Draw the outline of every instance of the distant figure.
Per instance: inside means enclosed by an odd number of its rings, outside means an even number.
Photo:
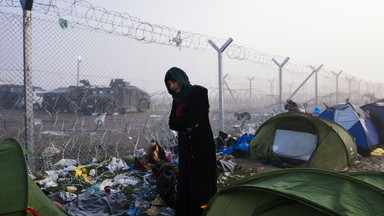
[[[284,107],[285,110],[290,111],[294,111],[305,112],[303,108],[301,107],[299,103],[297,103],[292,100],[287,100],[287,102]]]
[[[217,191],[217,178],[216,153],[213,135],[208,116],[209,110],[208,92],[206,88],[196,85],[191,85],[188,77],[184,71],[174,66],[166,72],[165,79],[165,83],[169,93],[173,96],[173,102],[169,122],[170,129],[177,131],[178,135],[179,169],[177,180],[177,192],[175,206],[176,215],[181,216],[194,216],[201,215],[203,211],[202,206],[206,205],[209,200]]]
[[[246,112],[242,112],[244,113],[236,113],[234,114],[236,118],[240,123],[240,129],[243,130],[245,125],[245,121],[247,120],[251,120],[251,116],[250,113]]]

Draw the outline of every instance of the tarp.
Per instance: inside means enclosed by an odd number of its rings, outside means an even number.
[[[241,158],[247,156],[249,151],[249,144],[254,137],[254,134],[244,134],[238,139],[236,143],[229,147],[225,148],[221,148],[216,152],[223,152],[226,154],[231,154],[235,157],[237,158]]]
[[[284,162],[293,165],[298,165],[306,167],[317,168],[339,171],[347,170],[349,166],[358,161],[356,145],[351,136],[347,131],[335,122],[322,118],[315,117],[311,115],[300,112],[291,111],[279,114],[271,118],[262,124],[256,133],[249,145],[250,152],[248,156],[252,159],[267,159],[273,161]]]
[[[0,176],[0,215],[15,212],[12,216],[32,215],[32,213],[25,214],[25,210],[30,207],[40,215],[58,216],[69,215],[56,204],[52,203],[29,176],[24,153],[19,143],[14,139],[9,138],[3,141],[0,145],[0,169],[2,173]]]
[[[203,215],[210,216],[225,216],[240,215],[244,216],[253,215],[266,216],[283,215],[287,216],[306,215],[342,215],[346,216],[365,215],[382,215],[384,211],[384,173],[378,172],[354,173],[340,173],[317,169],[310,169],[287,169],[262,173],[240,181],[228,186],[217,193],[211,198],[207,205]]]
[[[254,137],[256,135],[252,134],[246,134],[242,135],[238,140],[237,143],[233,145],[233,148],[236,149],[240,149],[244,151],[249,151],[249,144]]]
[[[320,117],[329,119],[337,123],[346,129],[352,136],[355,140],[357,147],[358,153],[364,156],[369,156],[371,151],[375,149],[377,144],[379,143],[379,137],[376,128],[368,115],[360,108],[355,106],[350,103],[343,104],[338,104],[323,111],[319,116]]]

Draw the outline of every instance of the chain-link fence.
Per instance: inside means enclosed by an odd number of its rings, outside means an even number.
[[[172,100],[166,89],[163,81],[165,73],[170,67],[177,66],[186,71],[192,83],[208,87],[210,100],[210,117],[214,135],[219,133],[218,65],[217,54],[207,41],[211,40],[221,45],[225,40],[147,23],[123,13],[110,12],[106,9],[95,7],[84,1],[35,1],[28,21],[18,1],[14,0],[0,1],[0,108],[0,133],[1,139],[12,137],[40,157],[35,159],[36,170],[47,169],[61,158],[77,159],[81,163],[86,163],[96,157],[121,156],[133,153],[140,148],[145,148],[153,138],[166,148],[175,145],[175,139],[168,127],[168,117]],[[224,107],[224,130],[233,133],[254,131],[274,113],[278,112],[281,106],[279,98],[279,67],[273,63],[272,58],[281,63],[285,57],[264,54],[237,44],[233,42],[223,55],[224,89],[223,95]],[[381,84],[367,82],[355,77],[323,67],[317,74],[310,76],[314,67],[289,60],[283,68],[282,79],[282,95],[283,101],[289,98],[304,104],[309,111],[316,107],[343,101],[347,98],[353,103],[362,104],[382,94]],[[251,119],[242,125],[235,114],[246,112],[251,113]],[[317,75],[318,90],[315,90],[315,75]],[[316,92],[319,99],[314,100]],[[300,86],[307,77],[307,82]]]

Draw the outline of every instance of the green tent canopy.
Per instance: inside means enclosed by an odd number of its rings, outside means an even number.
[[[300,112],[286,112],[277,115],[264,122],[256,133],[249,145],[249,157],[252,159],[267,159],[273,161],[285,162],[285,163],[302,167],[325,169],[336,171],[346,171],[351,165],[358,162],[356,143],[354,141],[349,132],[336,123],[327,119],[313,116]]]
[[[25,212],[30,206],[38,215],[61,216],[69,215],[56,204],[52,203],[29,176],[24,154],[21,146],[15,139],[9,138],[0,143],[0,169],[2,173],[0,176],[0,215],[10,215],[15,216],[34,215],[30,212],[25,214]]]
[[[384,211],[384,173],[377,172],[357,173],[343,173],[326,170],[306,168],[293,168],[268,172],[256,175],[233,184],[223,189],[212,197],[207,205],[203,215],[210,216],[228,216],[237,215],[246,216],[251,215],[268,216],[283,215],[287,216],[308,215],[314,216],[327,215],[342,215],[346,216],[365,215],[382,215]]]

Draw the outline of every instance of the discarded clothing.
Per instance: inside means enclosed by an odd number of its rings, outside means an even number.
[[[92,216],[116,216],[124,214],[126,211],[120,203],[124,203],[121,201],[123,200],[113,199],[107,195],[99,195],[93,192],[94,191],[90,191],[79,195],[72,201],[62,206],[62,208],[70,214],[76,216],[83,216],[87,215]]]

